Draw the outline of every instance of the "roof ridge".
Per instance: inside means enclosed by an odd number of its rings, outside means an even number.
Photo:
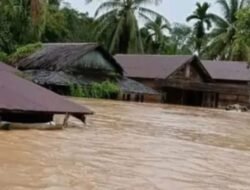
[[[116,54],[113,56],[148,56],[157,57],[157,56],[161,57],[159,56],[164,57],[162,56],[169,57],[185,57],[183,56],[188,57],[192,57],[196,55],[173,55],[159,54]]]
[[[240,64],[244,63],[248,64],[248,62],[246,61],[238,61],[224,60],[201,60],[202,64],[204,62],[210,62],[220,64],[224,64],[222,63],[227,64],[238,63],[242,63]]]
[[[41,43],[44,45],[88,45],[86,44],[93,45],[91,44],[96,45],[101,45],[97,42],[51,42],[47,43]]]

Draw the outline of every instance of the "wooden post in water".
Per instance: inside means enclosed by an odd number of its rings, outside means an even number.
[[[250,106],[250,82],[248,82],[248,103],[249,105],[247,106]]]
[[[63,123],[63,128],[68,127],[68,121],[70,116],[69,113],[66,113]]]

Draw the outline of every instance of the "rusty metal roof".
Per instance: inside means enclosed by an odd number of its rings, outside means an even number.
[[[67,100],[64,98],[44,88],[39,86],[12,73],[10,68],[6,65],[0,64],[0,111],[13,112],[27,112],[34,113],[32,112],[59,114],[63,114],[67,113],[72,114],[92,114],[92,111],[85,107],[83,107]]]
[[[248,64],[247,62],[227,61],[211,61],[204,60],[202,63],[213,79],[217,80],[221,80],[240,81],[250,81],[250,69],[248,68]]]
[[[136,78],[161,79],[164,79],[171,75],[174,72],[183,65],[193,60],[194,56],[188,55],[172,55],[125,55],[117,54],[119,55],[115,55],[115,58],[119,64],[123,67],[124,71],[124,73],[127,77]]]

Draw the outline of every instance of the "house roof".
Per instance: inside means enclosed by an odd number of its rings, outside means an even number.
[[[25,76],[34,82],[41,85],[50,85],[67,86],[70,84],[89,85],[93,84],[95,82],[101,82],[105,80],[106,79],[101,79],[94,76],[88,76],[82,75],[74,76],[67,74],[62,71],[58,72],[53,71],[37,70],[27,70],[29,71],[24,71]],[[118,84],[121,90],[121,91],[131,93],[153,94],[158,94],[158,92],[149,87],[146,86],[136,81],[129,79],[125,77],[122,77],[117,79]]]
[[[118,72],[123,73],[123,69],[121,67],[112,56],[99,45],[96,43],[46,43],[48,44],[43,44],[42,48],[31,55],[21,60],[16,64],[20,70],[38,70],[43,69],[41,70],[58,71],[65,71],[70,68],[75,64],[77,60],[78,60],[88,53],[94,50],[100,51],[105,58],[110,61],[111,64],[116,68]]]
[[[118,81],[119,86],[120,84],[121,91],[128,93],[134,93],[147,94],[156,95],[160,93],[155,90],[143,84],[131,79],[124,77],[124,78]]]
[[[0,62],[0,71],[5,71],[13,73],[15,73],[19,71],[13,67],[6,64],[2,62]]]
[[[133,78],[138,78],[159,79],[165,79],[168,77],[179,68],[183,65],[192,61],[195,57],[196,56],[186,55],[153,55],[125,55],[117,54],[119,55],[115,55],[115,58],[119,64],[123,67],[125,76]]]
[[[250,69],[247,67],[249,66],[247,62],[227,61],[211,61],[204,60],[202,63],[213,79],[217,80],[221,80],[240,81],[250,81]]]
[[[0,63],[0,112],[19,112],[36,113],[36,112],[40,113],[61,114],[67,114],[65,113],[74,114],[92,114],[92,111],[85,107],[83,107],[67,100],[60,96],[46,89],[35,84],[16,75],[12,72],[9,71],[12,69],[7,66]]]

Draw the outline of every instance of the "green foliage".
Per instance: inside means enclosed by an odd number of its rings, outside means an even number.
[[[194,25],[194,30],[195,36],[196,38],[194,39],[195,41],[196,50],[200,56],[202,49],[203,45],[205,36],[206,36],[206,30],[209,30],[212,26],[212,20],[216,17],[214,14],[210,13],[208,13],[210,6],[207,2],[205,2],[202,4],[198,2],[197,1],[196,7],[197,7],[193,14],[186,18],[188,22],[194,20],[196,21]]]
[[[245,60],[249,62],[250,62],[250,18],[250,7],[246,7],[238,12],[236,16],[237,20],[236,25],[237,29],[235,37],[236,38],[235,41],[234,52],[238,53],[237,54],[233,56],[237,58],[237,60]]]
[[[79,85],[70,85],[70,95],[74,97],[85,97],[85,96],[84,92],[83,87],[82,87]]]
[[[238,41],[236,33],[237,33],[237,21],[238,23],[237,13],[247,6],[247,0],[218,0],[218,4],[220,5],[223,15],[222,17],[220,16],[216,16],[213,21],[215,25],[215,26],[210,35],[211,39],[209,44],[207,48],[206,49],[206,53],[210,59],[234,60],[244,60],[244,59],[241,55],[245,54],[244,53],[244,48],[239,48],[239,46],[241,46],[245,44]]]
[[[117,84],[109,81],[105,81],[101,83],[94,83],[88,86],[72,85],[70,85],[70,95],[76,97],[80,97],[97,98],[104,98],[109,99],[113,98],[117,96],[120,90]]]
[[[246,7],[248,8],[243,9],[238,12],[236,17],[237,19],[236,25],[237,29],[237,34],[236,32],[237,39],[239,39],[243,41],[249,46],[250,46],[250,14],[250,7]]]
[[[221,14],[217,15],[209,12],[209,3],[197,3],[196,8],[187,20],[195,21],[192,28],[183,24],[173,24],[171,27],[166,18],[144,6],[145,5],[159,4],[161,0],[104,0],[96,10],[96,17],[89,17],[88,13],[82,13],[72,8],[65,3],[61,6],[63,1],[59,0],[0,0],[0,53],[0,60],[4,61],[8,61],[12,63],[32,53],[39,48],[40,45],[24,45],[40,42],[99,42],[112,53],[133,53],[166,54],[191,54],[198,52],[202,58],[211,59],[238,60],[249,60],[250,35],[250,25],[249,21],[250,15],[249,0],[217,0],[218,5],[221,7]],[[99,95],[100,88],[97,84],[93,94]],[[83,89],[84,96],[91,96],[90,91]],[[88,2],[92,2],[97,0],[84,0]],[[144,25],[139,28],[139,23]]]
[[[14,63],[23,58],[28,56],[36,51],[42,47],[42,44],[40,43],[36,43],[34,44],[30,44],[17,48],[16,52],[15,52],[9,56],[8,61],[10,63]]]
[[[45,28],[44,32],[42,35],[41,40],[45,42],[68,42],[66,41],[75,42],[83,41],[86,42],[91,42],[95,41],[95,37],[92,32],[89,32],[94,30],[94,19],[89,17],[87,13],[81,13],[76,10],[69,7],[64,7],[61,9],[56,5],[52,4],[52,5],[48,7]]]
[[[1,0],[0,9],[1,14],[0,15],[0,27],[1,25],[0,33],[0,49],[6,53],[10,54],[14,52],[18,46],[36,42],[40,40],[40,36],[43,31],[46,20],[45,16],[47,4],[45,0],[27,0],[23,1],[17,0]]]
[[[170,40],[169,38],[170,44],[168,49],[168,53],[171,54],[189,55],[193,53],[195,50],[195,37],[192,31],[191,27],[188,26],[184,24],[176,23],[172,26],[170,33]]]
[[[89,15],[78,12],[74,9],[66,7],[61,8],[60,4],[61,0],[21,0],[0,0],[0,50],[8,54],[11,54],[16,51],[18,47],[41,41],[44,42],[62,42],[73,41],[77,42],[82,41],[95,41],[95,37],[93,34],[93,27],[94,19],[87,16]]]
[[[50,6],[48,9],[47,13],[47,17],[45,27],[44,32],[41,37],[41,40],[45,42],[52,42],[50,41],[57,42],[62,42],[66,41],[70,31],[67,28],[67,23],[63,12],[59,10],[57,6]]]
[[[143,53],[142,41],[139,30],[138,18],[137,14],[141,18],[148,20],[151,18],[155,19],[157,17],[162,18],[166,23],[167,21],[163,16],[156,12],[150,9],[143,7],[143,5],[148,4],[157,4],[161,1],[157,0],[150,0],[152,1],[144,0],[137,1],[129,0],[106,0],[97,8],[95,16],[99,16],[97,20],[96,33],[98,39],[105,37],[104,41],[106,45],[111,53]],[[86,0],[86,2],[92,2],[96,0]]]
[[[143,44],[144,50],[145,53],[158,54],[163,54],[167,52],[169,48],[169,38],[163,33],[166,33],[170,31],[170,24],[165,22],[161,17],[157,16],[157,18],[153,21],[148,21],[145,25],[140,31]]]
[[[4,52],[0,52],[0,61],[5,62],[8,60],[8,55]]]

